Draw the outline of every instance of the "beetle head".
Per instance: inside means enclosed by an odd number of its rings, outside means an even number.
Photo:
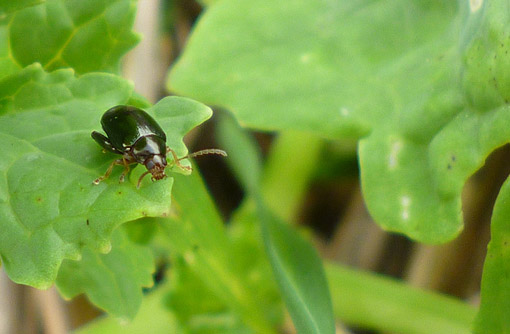
[[[162,155],[158,154],[154,155],[152,155],[152,156],[145,160],[143,164],[145,165],[147,169],[152,175],[152,179],[154,180],[158,180],[162,179],[166,177],[165,170],[165,169],[167,165],[166,157]]]

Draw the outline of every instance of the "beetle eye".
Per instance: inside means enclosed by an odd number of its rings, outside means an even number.
[[[151,159],[149,159],[149,160],[145,162],[145,167],[146,165],[147,170],[152,170],[155,166],[155,164],[153,160]]]

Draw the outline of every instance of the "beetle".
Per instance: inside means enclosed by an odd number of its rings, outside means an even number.
[[[123,155],[112,162],[104,175],[94,180],[93,184],[97,184],[108,178],[116,165],[125,166],[119,180],[122,183],[130,169],[129,164],[142,164],[148,169],[140,177],[137,184],[137,189],[146,175],[150,173],[153,181],[166,178],[165,169],[168,165],[166,157],[169,152],[174,160],[170,166],[175,165],[184,170],[190,171],[191,167],[180,165],[181,160],[207,154],[218,154],[224,156],[228,155],[223,150],[213,149],[202,150],[188,155],[179,159],[175,152],[166,145],[166,134],[160,126],[148,113],[134,106],[119,105],[106,110],[101,119],[101,124],[106,136],[96,131],[91,132],[92,138],[103,148],[103,152],[107,151],[116,154]]]

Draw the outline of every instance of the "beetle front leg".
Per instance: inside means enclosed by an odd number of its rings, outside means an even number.
[[[111,163],[106,172],[104,175],[98,178],[93,181],[93,184],[97,185],[98,184],[102,181],[108,178],[112,172],[114,167],[117,165],[125,165],[124,160],[125,159],[117,159]],[[128,169],[129,171],[129,168]]]

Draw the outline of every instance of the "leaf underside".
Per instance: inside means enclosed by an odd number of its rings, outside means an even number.
[[[510,99],[510,85],[506,53],[510,45],[506,40],[505,1],[495,1],[489,6],[497,10],[486,11],[486,1],[480,7],[469,7],[467,2],[384,0],[379,1],[315,2],[300,0],[282,3],[267,1],[236,1],[226,0],[211,6],[199,22],[183,55],[169,74],[169,88],[179,93],[230,109],[243,125],[264,130],[301,130],[314,132],[326,138],[358,138],[362,185],[368,208],[377,222],[386,229],[400,232],[423,242],[444,242],[456,236],[462,229],[460,194],[465,180],[480,167],[490,152],[507,142],[510,134],[504,125],[509,115],[507,103]],[[492,34],[480,32],[481,23],[491,21]]]

